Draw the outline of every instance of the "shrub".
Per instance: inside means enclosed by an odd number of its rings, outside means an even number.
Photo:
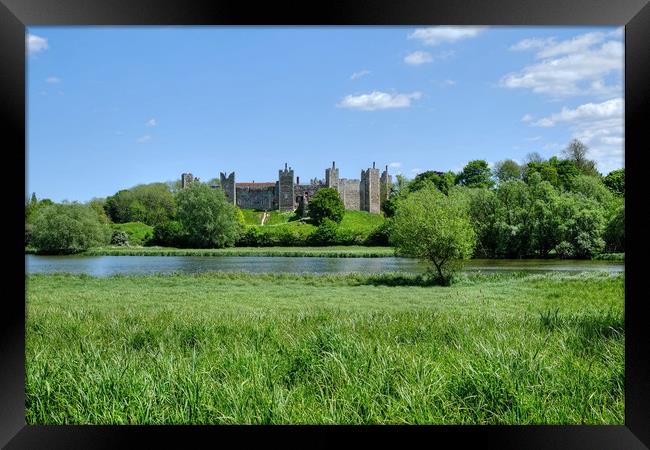
[[[55,204],[39,209],[33,224],[33,231],[32,244],[40,253],[64,254],[78,253],[91,247],[105,245],[110,241],[111,233],[110,227],[102,222],[94,210],[89,206],[73,203],[67,204]]]
[[[391,221],[387,220],[373,230],[365,239],[364,244],[370,246],[385,246],[389,245],[390,227],[390,222]]]
[[[179,221],[169,221],[155,227],[153,233],[153,237],[149,243],[162,246],[179,247],[185,246],[187,239],[186,233]]]
[[[566,241],[562,241],[562,242],[558,244],[555,248],[556,253],[558,257],[564,259],[571,258],[575,256],[575,250],[572,244]]]
[[[113,230],[111,240],[111,245],[125,246],[129,244],[128,234],[124,231],[120,230]]]
[[[324,245],[330,245],[334,244],[337,240],[337,236],[338,224],[332,220],[324,217],[321,223],[313,234],[309,238],[309,244],[319,246]]]

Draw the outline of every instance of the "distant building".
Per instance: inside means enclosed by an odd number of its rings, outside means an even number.
[[[300,177],[294,178],[294,170],[285,163],[285,168],[278,171],[278,180],[274,182],[262,182],[236,183],[234,171],[229,174],[220,173],[220,186],[212,186],[222,189],[227,199],[234,204],[243,209],[294,211],[301,206],[306,206],[315,193],[320,189],[327,187],[333,188],[337,190],[346,209],[365,211],[378,214],[381,210],[381,205],[389,196],[392,179],[388,172],[388,165],[381,175],[373,162],[372,168],[361,171],[360,179],[347,179],[339,177],[339,170],[333,161],[332,167],[325,170],[325,180],[314,178],[310,180],[308,184],[300,184]],[[185,189],[191,182],[199,179],[193,177],[191,173],[183,173],[181,177],[181,186]]]

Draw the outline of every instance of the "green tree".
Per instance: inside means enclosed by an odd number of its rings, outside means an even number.
[[[408,188],[410,192],[416,192],[432,184],[436,188],[444,194],[448,194],[449,190],[455,185],[455,175],[451,172],[439,173],[432,171],[426,171],[417,175],[411,183],[410,183]]]
[[[598,176],[600,175],[597,170],[595,161],[587,159],[588,148],[585,144],[574,138],[563,152],[567,159],[573,161],[580,172],[585,175],[592,176]]]
[[[76,203],[68,204],[53,204],[39,209],[33,223],[31,243],[40,252],[58,254],[75,253],[83,251],[91,247],[105,245],[110,241],[111,235],[110,227],[101,221],[95,211],[89,206]]]
[[[325,218],[329,219],[338,224],[342,221],[345,210],[344,205],[340,198],[338,191],[332,188],[324,188],[319,190],[318,190],[310,200],[307,206],[309,216],[312,222],[316,225],[320,225]]]
[[[520,179],[522,176],[522,169],[520,165],[515,161],[511,159],[506,159],[495,164],[495,167],[493,171],[494,177],[500,182],[504,182],[512,180]]]
[[[241,231],[236,212],[236,207],[228,202],[223,192],[218,189],[214,189],[201,182],[192,184],[178,193],[176,198],[178,211],[177,212],[178,219],[183,228],[187,233],[188,244],[197,247],[229,247],[233,246]]]
[[[133,188],[119,191],[114,195],[107,198],[104,207],[107,214],[114,223],[137,222],[142,222],[152,226],[156,226],[174,218],[175,212],[175,206],[174,197],[168,184],[164,183],[152,183],[148,184],[138,185]]]
[[[625,207],[624,202],[620,202],[608,219],[604,235],[607,251],[614,252],[625,252]]]
[[[494,181],[491,178],[491,172],[486,161],[482,160],[474,160],[469,162],[457,176],[456,179],[456,183],[460,185],[472,188],[490,188],[494,185]]]
[[[625,169],[621,168],[613,171],[603,178],[603,182],[610,191],[616,195],[623,196],[625,195]]]
[[[105,211],[105,199],[101,198],[93,198],[86,204],[94,210],[100,219],[104,223],[110,223],[110,220]]]
[[[388,198],[381,206],[382,209],[386,217],[392,217],[396,210],[399,200],[407,196],[409,192],[409,187],[411,182],[399,173],[396,177],[396,183],[392,184],[391,188],[391,192]]]
[[[435,190],[421,190],[410,195],[401,202],[392,221],[390,232],[390,242],[400,254],[420,258],[429,262],[435,268],[434,277],[442,284],[446,285],[450,284],[454,273],[461,267],[462,261],[471,257],[474,249],[475,241],[475,234],[470,222],[467,202],[464,196],[454,191],[447,196]]]

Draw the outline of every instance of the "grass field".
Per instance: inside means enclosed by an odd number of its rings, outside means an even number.
[[[109,246],[88,249],[83,255],[94,256],[104,255],[115,256],[123,255],[140,256],[260,256],[286,256],[309,257],[380,257],[395,256],[394,248],[389,247],[343,246],[313,247],[238,247],[219,249],[182,249],[166,247],[130,247]]]
[[[82,275],[27,275],[26,386],[26,418],[27,424],[326,423],[563,424],[624,424],[624,277],[618,274],[466,276],[451,288],[425,286],[415,277],[392,275],[264,275],[215,273],[200,275],[90,277]]]

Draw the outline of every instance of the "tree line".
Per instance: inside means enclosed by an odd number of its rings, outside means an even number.
[[[624,199],[625,191],[624,168],[602,176],[596,169],[595,163],[587,158],[587,147],[579,141],[572,141],[561,156],[546,160],[538,154],[530,154],[522,165],[511,159],[498,162],[492,169],[485,160],[470,161],[459,173],[424,171],[411,180],[399,175],[391,189],[391,195],[381,208],[388,220],[372,234],[373,243],[393,245],[405,254],[418,253],[406,241],[416,235],[422,244],[438,236],[440,244],[456,242],[456,250],[439,248],[435,251],[446,255],[444,265],[466,257],[513,258],[541,257],[588,258],[602,252],[624,252]],[[179,247],[226,247],[236,245],[256,245],[255,236],[258,230],[246,226],[241,210],[228,203],[221,189],[213,189],[206,183],[196,182],[181,190],[176,182],[140,185],[120,191],[104,199],[94,199],[85,204],[73,203],[56,204],[46,199],[39,201],[34,194],[26,204],[26,245],[48,253],[74,253],[94,246],[125,243],[125,232],[110,229],[110,224],[141,222],[153,228],[148,244]],[[316,228],[308,243],[332,243],[343,214],[343,206],[336,191],[321,188],[308,205],[307,215]]]

